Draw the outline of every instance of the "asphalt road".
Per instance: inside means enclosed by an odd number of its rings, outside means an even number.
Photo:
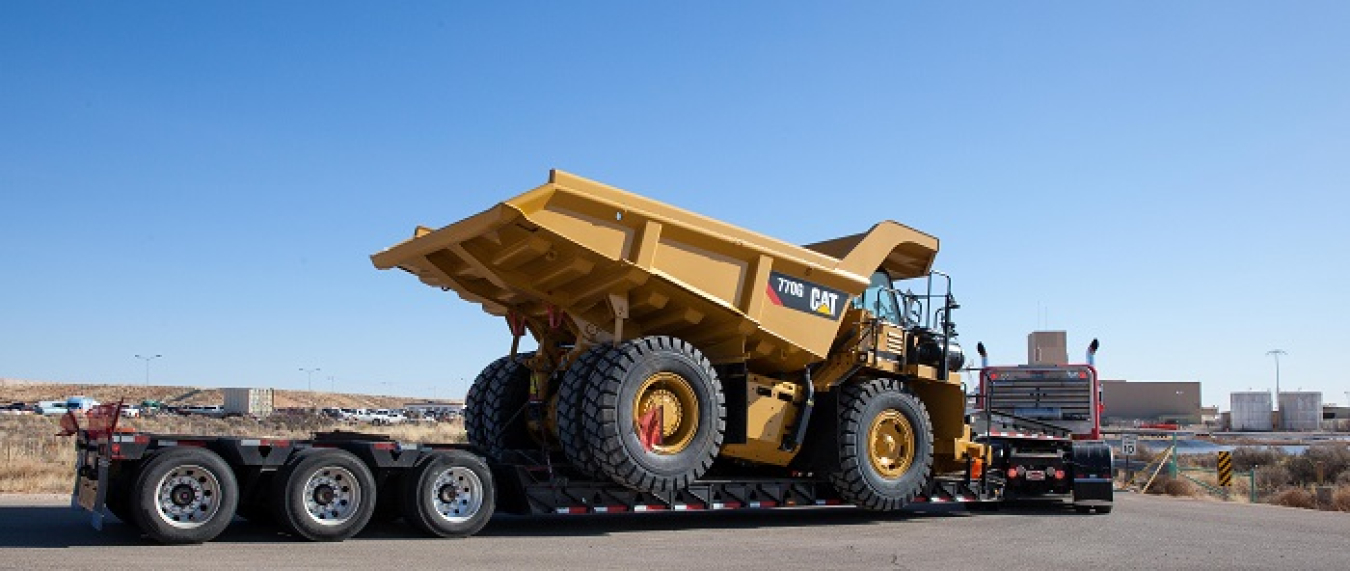
[[[459,540],[426,539],[397,524],[379,525],[340,545],[297,541],[270,528],[238,521],[212,544],[166,548],[152,543],[131,527],[112,521],[101,533],[90,528],[85,514],[68,508],[65,496],[0,496],[0,569],[356,569],[389,570],[442,568],[465,569],[947,569],[1042,570],[1121,569],[1232,569],[1301,570],[1350,568],[1350,513],[1318,512],[1289,508],[1119,494],[1111,515],[1079,515],[1069,510],[1019,507],[988,513],[970,513],[952,506],[879,515],[846,508],[580,516],[498,517],[477,537]]]

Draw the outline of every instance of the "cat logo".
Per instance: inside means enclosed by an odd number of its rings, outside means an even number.
[[[828,316],[833,317],[835,313],[837,304],[839,300],[839,295],[833,292],[825,291],[813,286],[810,293],[811,306],[816,308],[815,312]]]
[[[767,297],[774,305],[784,307],[834,320],[840,317],[847,298],[843,292],[795,278],[776,272],[771,272],[770,281],[766,288]]]

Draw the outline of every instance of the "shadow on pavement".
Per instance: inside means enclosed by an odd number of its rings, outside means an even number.
[[[979,517],[983,516],[956,505],[930,505],[894,513],[877,513],[846,507],[761,510],[706,511],[610,514],[522,516],[499,514],[478,535],[488,537],[548,537],[599,536],[696,528],[736,530],[740,529],[830,526],[864,526],[885,523],[903,523],[945,518]],[[38,548],[96,546],[118,546],[141,547],[158,545],[136,529],[110,516],[101,532],[92,528],[87,513],[62,506],[0,507],[0,548]],[[306,543],[278,530],[275,526],[255,524],[238,519],[212,543]],[[1020,503],[1002,506],[997,510],[980,510],[992,514],[1015,514],[1019,517],[1083,517],[1064,504]],[[382,523],[371,524],[351,541],[374,540],[424,540],[425,536],[400,522]]]

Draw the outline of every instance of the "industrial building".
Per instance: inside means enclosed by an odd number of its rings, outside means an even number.
[[[1271,394],[1265,391],[1249,391],[1247,392],[1234,392],[1230,394],[1230,406],[1229,429],[1235,431],[1270,431],[1273,427],[1272,401]]]
[[[1201,424],[1201,383],[1197,381],[1153,381],[1141,382],[1118,380],[1103,380],[1103,419],[1106,424],[1129,425],[1138,422],[1169,422],[1183,424]]]

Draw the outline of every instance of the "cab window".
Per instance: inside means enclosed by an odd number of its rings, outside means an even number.
[[[898,324],[900,320],[898,305],[892,287],[890,277],[885,272],[879,271],[874,273],[867,288],[858,302],[862,308],[872,312],[875,316],[884,321]]]

